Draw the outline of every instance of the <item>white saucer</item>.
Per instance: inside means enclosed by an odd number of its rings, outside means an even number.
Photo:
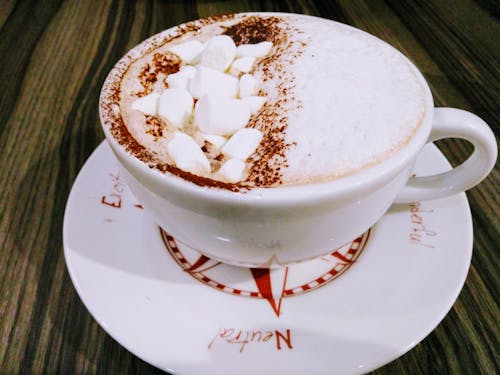
[[[102,143],[90,157],[75,182],[67,203],[63,231],[66,263],[76,290],[92,315],[109,334],[128,350],[156,367],[178,374],[347,374],[368,372],[399,357],[427,336],[445,316],[458,296],[467,275],[472,253],[472,225],[470,211],[465,194],[412,206],[404,205],[394,206],[370,231],[349,245],[325,257],[270,273],[223,265],[204,257],[160,231],[119,178],[117,164],[107,144]],[[416,174],[424,174],[446,170],[450,165],[435,146],[428,146],[417,163]]]

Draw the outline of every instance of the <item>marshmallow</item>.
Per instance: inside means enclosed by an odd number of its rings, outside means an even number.
[[[192,79],[195,76],[196,72],[196,68],[192,66],[189,65],[185,65],[180,68],[180,72],[187,76],[188,79]]]
[[[176,128],[181,128],[190,119],[193,109],[193,99],[187,90],[178,88],[173,88],[164,90],[159,99],[158,112],[159,116],[165,119],[167,123]]]
[[[235,183],[242,180],[243,178],[245,167],[245,163],[238,159],[229,159],[222,165],[218,172],[219,176],[226,181],[231,183]]]
[[[195,107],[195,115],[194,122],[199,128],[201,132],[209,134],[222,135],[230,135],[246,125],[250,116],[250,111],[248,105],[241,100],[237,99],[232,99],[208,95],[202,97],[197,103]]]
[[[237,47],[236,52],[236,57],[242,57],[251,56],[259,58],[266,56],[270,51],[272,47],[272,43],[265,41],[260,43],[254,44],[243,44]]]
[[[249,73],[256,59],[257,58],[250,56],[246,57],[244,57],[234,60],[230,68],[230,73],[237,76],[241,73]]]
[[[165,81],[168,85],[169,88],[178,88],[187,89],[190,79],[192,79],[196,73],[196,68],[191,66],[187,65],[182,67],[179,72],[168,75]]]
[[[172,140],[167,144],[167,151],[169,155],[174,161],[176,166],[181,170],[197,174],[205,174],[211,172],[210,164],[207,158],[200,148],[192,138],[186,134],[178,131],[176,131]]]
[[[230,66],[234,59],[236,54],[236,46],[232,38],[226,35],[220,35],[214,37],[207,42],[206,47],[203,51],[201,57],[201,65],[220,71],[224,71]]]
[[[186,74],[183,74],[183,73],[179,71],[179,72],[168,75],[165,81],[168,85],[168,89],[169,88],[187,89],[189,81],[189,79]]]
[[[259,111],[265,103],[267,99],[265,97],[259,96],[246,96],[241,99],[248,107],[251,114],[252,115],[253,115],[259,112]]]
[[[150,94],[142,97],[134,101],[131,106],[132,109],[137,110],[145,114],[155,116],[157,115],[158,105],[158,100],[161,94],[155,93]]]
[[[239,90],[239,83],[238,79],[232,76],[200,65],[196,70],[196,72],[189,84],[189,91],[194,98],[200,98],[203,96],[210,94],[226,97],[236,97]]]
[[[173,53],[177,55],[185,62],[189,64],[195,64],[200,60],[201,54],[204,49],[205,45],[197,40],[194,40],[179,44],[178,44],[169,48],[168,50]]]
[[[241,98],[249,96],[255,95],[259,92],[258,82],[252,75],[248,74],[245,74],[240,77],[239,86],[239,97]]]
[[[236,158],[244,161],[253,153],[254,153],[262,139],[263,136],[261,131],[251,128],[242,128],[235,133],[227,142],[222,148],[221,151],[226,157],[232,158]]]
[[[200,138],[204,141],[206,141],[213,145],[216,150],[218,150],[226,143],[227,139],[224,137],[219,135],[211,134],[205,134],[200,132]]]

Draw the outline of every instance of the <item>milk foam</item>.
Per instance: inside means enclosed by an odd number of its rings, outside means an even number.
[[[349,174],[384,160],[406,144],[419,126],[424,114],[424,91],[412,67],[402,55],[381,41],[360,31],[329,21],[311,17],[279,15],[284,21],[300,31],[286,36],[300,47],[300,53],[291,63],[284,67],[286,75],[266,79],[265,69],[257,68],[254,74],[263,83],[261,89],[271,104],[283,95],[277,88],[277,80],[289,79],[293,88],[287,94],[290,98],[288,107],[281,105],[287,117],[285,140],[289,146],[284,151],[284,159],[280,169],[282,184],[300,184],[330,180]],[[138,97],[131,95],[141,90],[141,86],[136,78],[141,66],[150,59],[151,54],[134,62],[122,82],[122,100],[120,104],[124,120],[132,136],[140,143],[164,161],[170,162],[165,147],[172,138],[171,134],[165,134],[161,137],[154,137],[149,134],[140,114],[130,110],[131,104]],[[221,32],[220,25],[212,24],[205,27],[195,34],[197,40],[205,42],[212,36]],[[164,77],[160,77],[152,91],[160,91]],[[177,43],[191,39],[192,34],[173,41]],[[237,23],[237,19],[225,21],[224,25]],[[167,51],[168,44],[155,51]]]
[[[396,150],[404,146],[418,127],[423,116],[424,93],[411,66],[397,51],[372,36],[336,23],[311,18],[295,18],[294,23],[309,37],[304,52],[289,69],[296,82],[295,96],[302,104],[301,108],[290,113],[286,135],[287,140],[296,144],[287,153],[288,168],[283,171],[283,183],[303,183],[309,181],[322,181],[349,174],[385,159]]]

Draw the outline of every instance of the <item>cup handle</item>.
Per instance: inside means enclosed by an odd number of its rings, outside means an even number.
[[[471,156],[464,162],[450,171],[434,175],[419,177],[411,177],[406,185],[395,199],[394,203],[409,203],[445,197],[468,190],[483,180],[491,172],[497,157],[497,148],[495,136],[489,126],[479,117],[469,112],[453,108],[434,108],[433,126],[428,142],[432,142],[445,138],[459,138],[467,140],[473,144],[474,150]]]

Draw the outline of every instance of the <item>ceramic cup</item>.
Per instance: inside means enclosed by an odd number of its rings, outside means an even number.
[[[425,116],[418,130],[407,145],[383,162],[354,174],[329,182],[271,188],[258,188],[245,192],[231,192],[226,190],[199,186],[175,176],[152,169],[126,151],[110,133],[102,109],[100,114],[105,135],[122,168],[122,172],[133,193],[158,224],[179,241],[214,259],[235,265],[250,267],[276,267],[317,257],[336,249],[355,238],[376,223],[392,204],[435,199],[465,191],[477,184],[488,175],[495,163],[497,150],[494,134],[485,122],[473,114],[462,110],[450,108],[435,108],[430,90],[423,76],[415,66],[415,72],[425,90]],[[462,164],[445,173],[422,177],[410,177],[418,154],[426,144],[444,138],[462,138],[474,145],[473,154]],[[117,78],[110,74],[107,81]]]

